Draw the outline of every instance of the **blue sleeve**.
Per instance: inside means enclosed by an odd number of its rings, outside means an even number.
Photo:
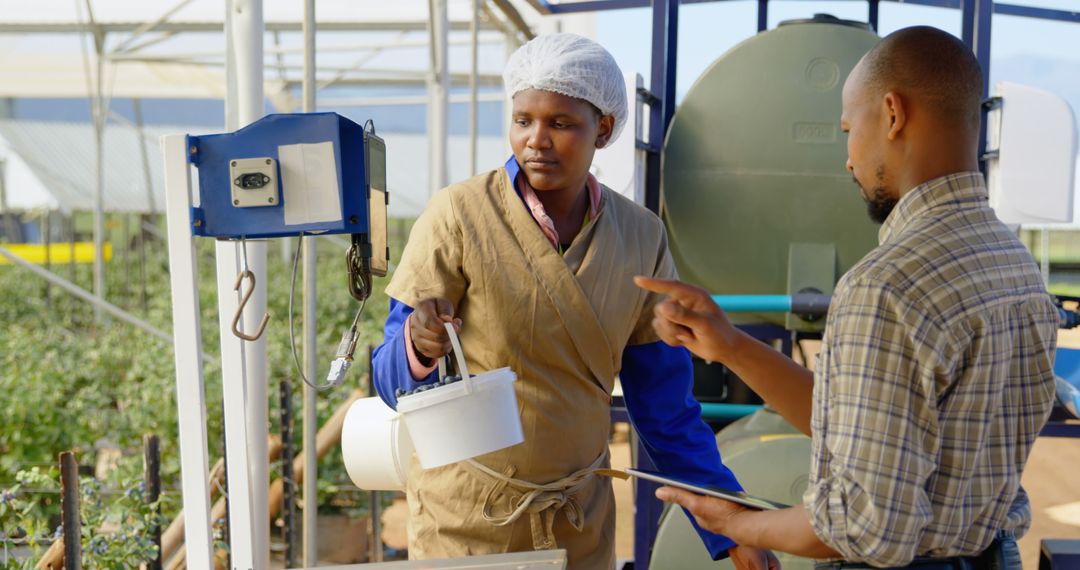
[[[372,362],[372,378],[377,392],[385,403],[396,410],[396,390],[401,389],[410,391],[422,384],[437,380],[438,370],[432,372],[428,377],[418,381],[413,379],[409,366],[404,337],[404,325],[408,316],[415,309],[391,297],[389,313],[384,328],[384,342],[373,351]]]
[[[646,451],[659,471],[678,477],[735,490],[743,490],[733,473],[722,463],[713,431],[702,419],[700,405],[692,395],[693,371],[690,355],[684,348],[669,346],[661,341],[650,344],[627,346],[623,352],[620,380],[629,417]],[[691,514],[687,513],[690,521],[701,537],[714,560],[726,557],[728,549],[736,545],[731,539],[701,529]]]

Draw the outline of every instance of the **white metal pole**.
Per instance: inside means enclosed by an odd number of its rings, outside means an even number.
[[[447,163],[447,127],[449,78],[447,54],[448,48],[448,13],[447,0],[429,0],[429,24],[431,44],[431,65],[428,84],[430,100],[428,110],[429,128],[428,132],[429,146],[429,194],[433,195],[438,190],[446,186],[448,182]]]
[[[315,567],[317,563],[317,511],[318,505],[317,482],[317,452],[316,448],[317,422],[317,391],[306,383],[303,387],[303,445],[304,465],[302,533],[303,539],[303,562],[306,567]],[[316,338],[317,256],[317,241],[312,235],[303,241],[302,253],[303,269],[303,361],[304,373],[310,383],[316,381],[317,342]],[[303,32],[304,52],[302,92],[304,113],[316,111],[315,56],[315,0],[304,0],[304,13]]]
[[[93,276],[94,280],[94,294],[104,301],[106,293],[104,271],[104,188],[105,184],[104,165],[104,132],[106,120],[103,91],[104,49],[104,32],[95,32],[96,62],[96,73],[93,106],[93,115],[95,139],[96,180],[93,224],[94,252]],[[103,316],[101,309],[95,305],[95,320],[100,322]]]
[[[268,460],[264,454],[259,462],[250,450],[250,443],[257,433],[249,429],[248,403],[252,395],[245,384],[245,353],[249,350],[248,342],[235,336],[231,329],[232,318],[239,305],[239,293],[233,291],[233,283],[242,263],[241,254],[234,243],[227,241],[216,241],[215,246],[217,266],[218,314],[222,365],[224,422],[229,502],[229,548],[233,570],[251,570],[268,566],[256,566],[255,560],[258,550],[256,536],[263,534],[255,529],[268,528],[268,517],[255,524],[253,503],[266,502],[266,494],[260,497],[254,494],[253,475],[256,463],[264,463]],[[245,324],[245,331],[254,330]]]
[[[213,568],[213,547],[210,516],[210,493],[208,477],[208,462],[206,404],[200,355],[201,343],[198,280],[195,247],[190,225],[190,168],[187,161],[186,135],[170,135],[161,138],[165,167],[166,203],[170,277],[172,294],[173,333],[181,464],[181,473],[186,559],[189,568]]]
[[[507,156],[513,152],[509,144],[508,136],[512,122],[513,108],[513,99],[510,93],[506,90],[504,85],[504,101],[502,117],[503,121],[502,139],[504,144],[504,151],[502,156]],[[512,34],[507,33],[505,36],[504,51],[504,65],[520,45]]]
[[[469,97],[469,154],[470,176],[474,176],[477,172],[478,119],[477,79],[478,75],[478,24],[480,8],[480,0],[472,0],[472,16],[470,28],[471,40],[471,67],[469,87],[470,92]]]
[[[254,568],[269,568],[268,459],[267,431],[268,410],[266,335],[255,341],[242,341],[231,334],[230,325],[238,297],[231,287],[242,266],[243,251],[241,243],[218,242],[217,246],[218,264],[219,307],[221,311],[223,370],[226,395],[238,384],[243,390],[243,409],[232,408],[226,401],[226,429],[228,433],[230,413],[245,418],[242,430],[246,437],[226,438],[229,455],[231,510],[230,529],[246,522],[250,528],[251,562]],[[226,128],[231,132],[264,116],[263,65],[264,20],[262,0],[228,0],[226,7],[228,73],[230,72],[226,120]],[[254,293],[247,303],[243,320],[244,331],[255,331],[266,309],[267,251],[266,241],[248,241],[246,255],[248,267],[256,276]],[[244,510],[233,496],[238,492],[233,485],[233,470],[237,479],[245,475],[249,493]],[[233,441],[245,447],[246,462],[237,465]],[[240,570],[244,568],[237,556],[236,534],[232,534],[233,565]],[[229,367],[225,361],[243,354],[242,367]],[[233,306],[226,316],[226,305]]]

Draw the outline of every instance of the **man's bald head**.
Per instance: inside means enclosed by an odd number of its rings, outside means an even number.
[[[866,54],[858,65],[859,78],[864,84],[867,93],[875,98],[892,91],[919,102],[938,119],[968,126],[977,131],[981,119],[982,71],[974,54],[957,38],[933,27],[917,26],[899,30],[887,36]]]

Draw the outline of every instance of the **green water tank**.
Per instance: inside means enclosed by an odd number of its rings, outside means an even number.
[[[879,39],[866,25],[817,15],[813,20],[787,22],[738,44],[713,63],[693,85],[673,116],[662,159],[662,216],[668,228],[671,248],[681,277],[716,294],[789,294],[811,289],[830,294],[837,278],[876,245],[878,226],[869,221],[864,201],[846,168],[846,135],[840,131],[841,91],[849,71]],[[782,315],[742,315],[741,322],[773,322],[795,330],[820,330],[821,322],[793,320]]]

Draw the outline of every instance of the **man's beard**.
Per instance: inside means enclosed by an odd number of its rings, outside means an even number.
[[[898,202],[897,198],[889,196],[884,186],[884,180],[885,172],[883,166],[879,166],[875,173],[875,186],[868,191],[859,183],[858,179],[853,176],[853,182],[863,190],[861,194],[864,200],[867,204],[867,211],[870,218],[876,223],[880,224],[884,223]]]

